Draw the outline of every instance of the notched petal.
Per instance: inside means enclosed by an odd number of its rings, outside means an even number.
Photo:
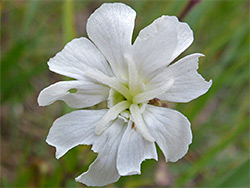
[[[158,144],[164,155],[167,162],[168,161],[175,162],[181,158],[187,153],[189,146],[192,142],[192,138],[191,125],[187,118],[179,112],[171,109],[159,107],[148,105],[144,113],[143,112],[143,117],[148,128],[150,132],[156,140],[157,145]]]
[[[124,121],[120,119],[116,119],[113,123],[106,131],[99,136],[98,136],[93,145],[92,150],[97,152],[99,153],[97,159],[90,166],[87,172],[86,172],[82,174],[76,178],[76,181],[79,182],[83,183],[89,186],[104,186],[111,183],[116,182],[120,177],[120,176],[117,170],[117,166],[116,163],[118,147],[119,147],[122,136],[124,133],[124,129],[126,126],[124,125]]]
[[[154,21],[153,23],[141,30],[133,46],[133,57],[137,63],[139,75],[140,73],[145,81],[147,81],[155,75],[159,69],[163,68],[170,64],[174,59],[190,46],[193,41],[193,33],[188,24],[184,23],[178,21],[177,17],[173,16],[162,16]]]
[[[122,138],[121,143],[119,147],[117,161],[117,168],[120,175],[124,176],[137,174],[141,174],[141,164],[144,160],[149,159],[153,159],[158,160],[158,158],[156,150],[155,143],[150,142],[143,137],[140,133],[140,132],[136,131],[136,125],[130,121]]]
[[[97,137],[95,133],[95,124],[100,120],[107,110],[77,110],[79,111],[74,111],[59,118],[55,120],[55,121],[50,129],[49,133],[47,137],[46,142],[50,145],[56,147],[56,157],[57,159],[61,157],[69,150],[76,146],[81,144],[88,145],[92,144],[96,141]]]
[[[169,66],[159,74],[154,77],[149,83],[148,87],[159,87],[164,83],[166,79],[173,79],[174,83],[166,92],[158,96],[159,99],[168,101],[173,102],[181,102],[185,103],[190,101],[206,93],[212,84],[212,80],[207,82],[197,71],[199,65],[198,60],[199,62],[199,57],[203,57],[204,55],[199,53],[195,53],[187,56],[181,59],[175,63]]]
[[[134,23],[136,15],[136,13],[133,9],[126,5],[122,3],[105,3],[97,9],[95,11],[89,18],[87,22],[87,33],[89,37],[95,44],[109,62],[115,75],[121,78],[127,78],[127,65],[123,55],[129,51],[131,47],[132,35],[134,27]]]
[[[80,80],[85,78],[83,73],[87,71],[94,70],[102,71],[104,74],[109,75],[113,75],[113,74],[109,65],[97,47],[88,39],[84,37],[74,39],[68,43],[66,45],[63,50],[56,54],[56,56],[50,59],[48,63],[49,67],[50,70],[56,73]]]
[[[81,80],[79,81],[61,81],[51,85],[41,91],[38,97],[38,104],[41,106],[46,106],[51,104],[58,100],[62,100],[62,101],[66,102],[66,104],[73,108],[83,108],[92,106],[101,102],[108,99],[109,88],[105,86],[98,84],[95,83],[88,80]]]

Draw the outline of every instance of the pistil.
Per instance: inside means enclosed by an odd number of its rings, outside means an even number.
[[[126,60],[128,66],[129,82],[129,89],[132,96],[137,94],[138,92],[138,74],[137,70],[136,65],[133,59],[130,55],[126,54],[124,56]]]

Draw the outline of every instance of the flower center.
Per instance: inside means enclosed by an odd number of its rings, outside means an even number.
[[[145,124],[141,114],[142,114],[145,109],[148,102],[148,100],[141,102],[136,102],[135,97],[142,93],[144,93],[144,89],[145,87],[143,82],[141,82],[137,87],[132,90],[130,88],[128,84],[123,85],[128,88],[129,93],[129,97],[125,96],[117,91],[111,88],[110,91],[108,101],[108,106],[110,109],[99,122],[96,128],[96,134],[101,134],[104,130],[110,126],[109,122],[114,119],[118,117],[122,118],[126,121],[133,121],[133,127],[134,129],[139,131],[144,138],[151,142],[155,141],[153,137],[150,134]]]
[[[85,72],[85,76],[86,76],[108,86],[111,88],[108,99],[108,105],[109,109],[100,121],[97,122],[95,133],[99,135],[107,129],[118,116],[121,117],[127,121],[133,121],[134,125],[144,138],[151,142],[155,141],[153,137],[150,134],[147,128],[141,115],[145,109],[148,102],[164,92],[174,83],[170,80],[162,86],[158,88],[154,88],[150,90],[145,90],[145,84],[140,79],[137,70],[136,66],[133,60],[130,55],[124,55],[128,66],[128,80],[125,81],[119,78],[114,77],[110,77],[101,72],[96,70],[91,72]]]

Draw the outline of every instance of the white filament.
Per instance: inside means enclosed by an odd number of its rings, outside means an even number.
[[[114,106],[108,110],[108,112],[104,115],[100,121],[98,121],[96,127],[95,132],[98,136],[99,135],[106,130],[109,126],[111,121],[115,119],[118,115],[120,113],[129,108],[129,107],[131,103],[127,101],[123,101],[119,103],[118,103]]]
[[[143,119],[142,118],[139,107],[137,106],[139,105],[133,104],[130,107],[130,111],[134,122],[135,124],[135,126],[144,138],[150,142],[154,142],[155,140],[150,134],[145,124]]]
[[[133,98],[133,103],[137,104],[145,102],[154,98],[164,93],[171,87],[174,82],[174,80],[172,79],[168,81],[164,86],[154,89],[147,91],[144,92],[137,95]]]
[[[129,89],[125,86],[124,86],[122,82],[120,82],[117,78],[113,78],[106,75],[100,72],[95,71],[97,72],[93,73],[95,72],[85,72],[85,74],[86,76],[95,80],[109,86],[115,90],[123,95],[127,100],[131,100],[132,97],[131,96]]]

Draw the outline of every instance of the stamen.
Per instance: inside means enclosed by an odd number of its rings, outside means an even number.
[[[135,126],[144,138],[148,140],[150,142],[154,142],[155,140],[150,134],[145,124],[143,119],[142,118],[139,107],[137,106],[139,105],[133,104],[130,107],[130,111],[134,122],[135,124]]]
[[[145,102],[154,98],[164,93],[173,85],[174,81],[172,78],[171,80],[170,80],[163,86],[159,88],[154,89],[141,93],[137,95],[133,98],[133,103],[137,103],[136,104]]]
[[[138,93],[136,93],[138,89],[138,74],[137,70],[136,65],[133,59],[130,55],[126,54],[124,56],[126,60],[128,65],[129,81],[129,86],[131,94],[134,95]]]
[[[130,94],[129,89],[120,82],[117,78],[113,78],[106,75],[98,71],[94,72],[85,72],[85,74],[84,75],[106,85],[110,86],[112,88],[123,95],[127,100],[131,100],[132,98]]]
[[[131,103],[127,101],[123,101],[110,108],[108,111],[102,118],[99,122],[98,120],[96,127],[95,132],[98,136],[99,135],[107,129],[110,125],[110,121],[114,120],[119,114],[120,113],[125,110],[128,109]]]

